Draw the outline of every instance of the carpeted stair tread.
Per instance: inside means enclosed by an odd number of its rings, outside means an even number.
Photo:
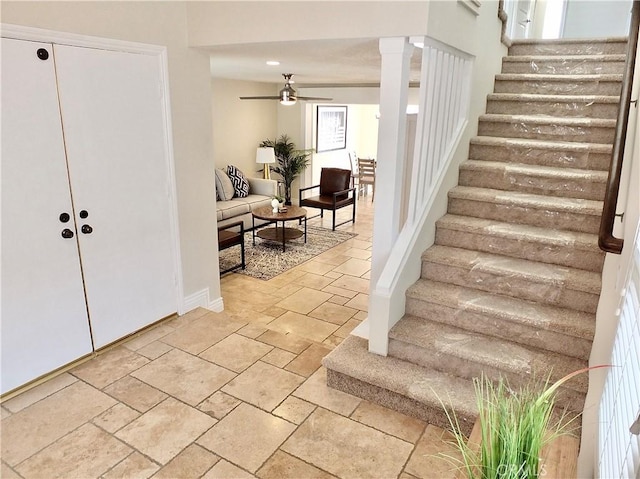
[[[476,160],[467,160],[461,164],[460,169],[459,185],[481,187],[546,195],[597,200],[601,200],[604,195],[608,173],[603,171],[551,167],[546,166]]]
[[[581,117],[590,118],[616,119],[619,103],[619,97],[603,95],[562,95],[511,93],[492,93],[487,96],[486,114],[521,114],[541,116],[549,116],[577,118]]]
[[[605,254],[599,249],[597,235],[577,232],[510,223],[495,220],[448,214],[438,220],[436,224],[436,244],[497,253],[519,258],[601,272]]]
[[[500,73],[495,76],[495,79],[499,81],[543,81],[566,82],[572,83],[579,82],[622,82],[623,78],[623,74],[543,74],[521,73]]]
[[[494,93],[531,94],[566,95],[589,95],[620,96],[622,87],[622,74],[551,74],[539,73],[535,74],[529,73],[503,73],[495,76]]]
[[[495,100],[529,102],[565,102],[588,103],[604,103],[619,104],[619,96],[601,95],[562,95],[540,94],[505,93],[492,93],[487,96],[488,100]]]
[[[419,279],[416,283],[409,287],[406,294],[409,299],[441,305],[465,313],[472,313],[498,319],[502,322],[519,324],[532,327],[536,330],[550,330],[567,336],[591,341],[595,333],[595,318],[593,314],[524,300],[456,285],[423,279]]]
[[[490,136],[476,136],[470,140],[470,149],[469,158],[477,160],[510,162],[535,165],[607,171],[613,146],[609,144],[586,143]]]
[[[531,261],[507,257],[500,255],[438,245],[434,245],[425,251],[422,256],[423,262],[429,262],[463,268],[480,272],[480,271],[511,278],[519,277],[535,283],[556,285],[561,287],[592,294],[599,294],[601,286],[600,275],[593,272]]]
[[[523,39],[513,40],[509,50],[509,55],[521,55],[526,54],[549,55],[584,54],[594,55],[599,54],[626,54],[628,39],[627,37],[610,37],[612,38],[592,39]]]
[[[626,54],[622,53],[617,54],[601,54],[595,55],[581,54],[537,55],[513,55],[503,57],[503,62],[514,63],[525,63],[551,61],[559,61],[594,62],[625,62],[626,58]]]
[[[452,376],[395,358],[380,356],[369,352],[366,340],[353,336],[349,336],[321,361],[327,369],[394,393],[402,395],[427,407],[440,412],[442,419],[439,425],[447,427],[446,418],[442,409],[441,401],[448,405],[452,403],[457,413],[465,417],[474,418],[477,414],[473,384],[466,379]],[[349,390],[352,395],[358,391]]]
[[[555,353],[529,348],[523,345],[464,330],[447,324],[425,321],[409,316],[399,321],[390,332],[390,339],[412,346],[407,347],[397,344],[390,348],[389,354],[395,356],[396,349],[403,359],[427,367],[439,367],[441,371],[467,378],[478,377],[482,370],[493,370],[497,373],[492,379],[497,380],[500,376],[507,377],[513,385],[517,384],[512,380],[522,374],[521,379],[523,383],[527,382],[529,375],[536,378],[551,377],[553,382],[572,372],[587,367],[587,361],[577,359]],[[567,388],[585,394],[588,386],[588,379],[586,375],[566,384]]]
[[[480,121],[489,121],[503,123],[528,123],[538,125],[577,126],[590,127],[615,128],[616,120],[612,119],[582,118],[545,116],[529,115],[490,114],[484,114],[479,117]]]

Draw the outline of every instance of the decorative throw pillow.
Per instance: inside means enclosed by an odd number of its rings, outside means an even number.
[[[225,172],[221,169],[216,169],[215,172],[216,195],[218,199],[222,201],[226,201],[231,200],[234,194],[234,187],[230,179]]]
[[[227,174],[233,185],[235,196],[241,198],[247,197],[249,194],[249,184],[247,180],[241,170],[230,164],[227,168]]]

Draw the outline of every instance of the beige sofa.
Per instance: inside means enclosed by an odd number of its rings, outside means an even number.
[[[249,195],[244,198],[235,197],[227,201],[217,201],[217,225],[220,227],[239,220],[243,221],[245,230],[252,228],[252,218],[251,211],[262,206],[271,206],[271,201],[273,197],[277,195],[277,181],[257,178],[247,178],[249,185]],[[256,220],[256,225],[265,223],[264,221]]]

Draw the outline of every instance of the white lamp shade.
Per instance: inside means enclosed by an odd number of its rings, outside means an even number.
[[[256,159],[256,163],[263,164],[275,163],[276,159],[275,156],[275,152],[273,147],[261,147],[257,148]]]

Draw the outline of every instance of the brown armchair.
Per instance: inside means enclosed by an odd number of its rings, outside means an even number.
[[[333,211],[333,230],[338,226],[350,222],[355,222],[356,205],[355,196],[356,188],[350,187],[351,183],[351,171],[347,169],[331,168],[322,168],[321,173],[320,184],[305,188],[299,189],[299,206],[317,208],[321,211],[319,215],[322,218],[324,210],[329,210]],[[336,225],[336,210],[351,205],[352,205],[352,218]],[[303,193],[319,187],[319,195],[307,198],[303,198]]]

